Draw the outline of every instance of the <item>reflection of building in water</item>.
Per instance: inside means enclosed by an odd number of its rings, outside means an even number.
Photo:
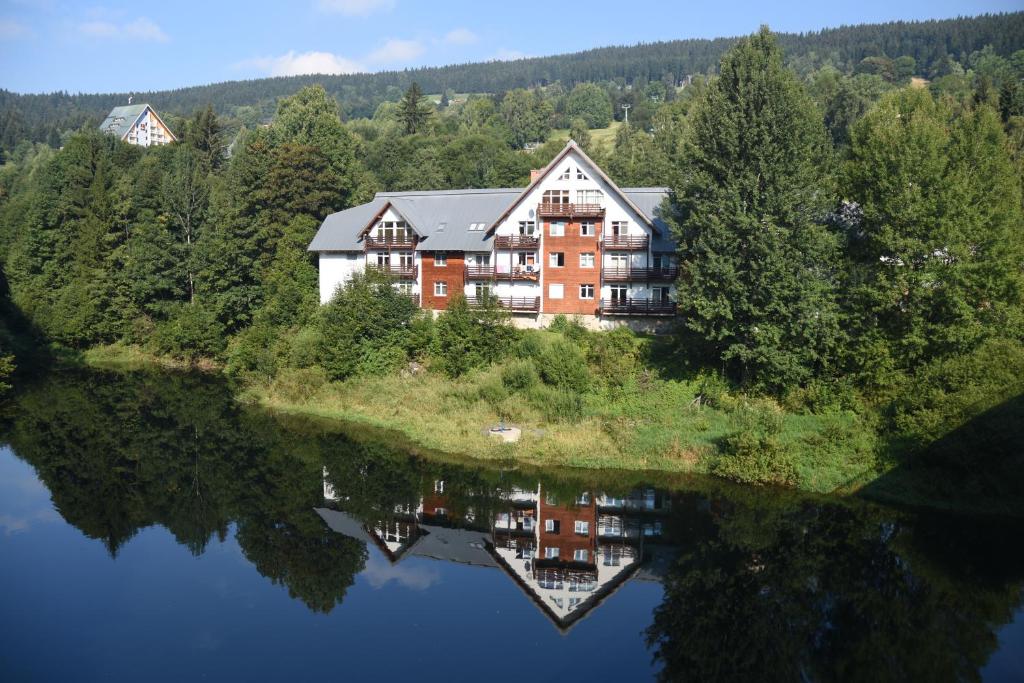
[[[457,515],[452,492],[445,490],[445,482],[437,480],[423,493],[417,506],[400,505],[370,521],[361,521],[339,509],[324,508],[317,510],[331,529],[347,535],[367,538],[394,563],[409,555],[504,569],[557,627],[566,630],[638,572],[645,557],[645,544],[656,543],[662,538],[662,519],[669,510],[669,500],[653,489],[638,490],[624,497],[583,493],[566,498],[539,486],[534,490],[513,489],[500,495],[504,509],[480,519],[470,507]],[[325,500],[334,507],[344,508],[344,503],[325,480]],[[641,574],[637,578],[656,579],[657,573]]]
[[[663,523],[655,517],[667,511],[667,502],[651,488],[623,498],[583,493],[566,500],[560,500],[558,495],[540,487],[534,492],[515,491],[508,502],[509,511],[497,514],[493,529],[493,551],[504,567],[530,596],[560,628],[568,628],[633,575],[644,557],[644,540],[661,536]]]

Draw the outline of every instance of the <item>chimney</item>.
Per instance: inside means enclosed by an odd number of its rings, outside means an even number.
[[[543,169],[531,169],[530,174],[530,181],[531,183],[539,177]]]

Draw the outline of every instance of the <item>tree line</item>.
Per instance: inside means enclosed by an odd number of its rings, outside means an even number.
[[[171,90],[135,93],[135,101],[147,101],[168,116],[184,116],[213,102],[219,115],[231,117],[249,126],[272,117],[278,100],[308,85],[321,84],[340,105],[345,118],[370,117],[382,102],[396,102],[414,81],[427,92],[489,93],[500,98],[506,90],[547,86],[557,82],[569,89],[582,82],[618,82],[623,85],[661,81],[672,88],[693,75],[714,73],[723,54],[737,42],[737,38],[691,39],[602,48],[556,56],[421,68],[368,74],[295,76],[236,81]],[[966,62],[967,56],[988,46],[1004,58],[1024,46],[1024,12],[950,19],[847,26],[797,34],[779,34],[779,40],[791,65],[801,73],[829,65],[847,74],[858,67],[887,71],[886,60],[902,60],[897,70],[910,68],[912,75],[934,78],[946,72],[951,61]],[[86,125],[97,125],[112,107],[127,102],[127,94],[72,94],[65,92],[23,95],[0,89],[0,148],[9,151],[22,138],[58,147],[69,132]],[[865,59],[876,60],[862,66]]]

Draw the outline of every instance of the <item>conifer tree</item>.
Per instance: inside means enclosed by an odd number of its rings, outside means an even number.
[[[423,94],[418,84],[413,82],[399,103],[398,118],[402,125],[405,133],[411,135],[422,131],[429,119],[432,110],[423,103]]]

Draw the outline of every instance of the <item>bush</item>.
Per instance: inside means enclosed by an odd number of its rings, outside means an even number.
[[[541,368],[541,375],[545,383],[570,392],[583,393],[590,387],[590,375],[588,367],[584,358],[577,346],[565,340],[557,340],[542,355],[540,364]]]
[[[612,386],[622,386],[639,372],[642,349],[641,342],[628,327],[618,327],[609,332],[591,336],[587,357],[588,361],[595,372],[604,382]]]
[[[542,414],[548,422],[567,422],[572,423],[577,422],[583,417],[583,401],[580,395],[572,392],[543,385],[538,385],[529,391],[528,398],[530,404]]]
[[[917,448],[926,445],[984,412],[1024,393],[1024,344],[1014,340],[995,339],[983,344],[970,354],[937,360],[925,366],[912,376],[889,408],[890,429]]]
[[[540,337],[536,333],[528,332],[521,337],[517,346],[517,355],[522,358],[540,360],[544,353],[545,347]]]
[[[224,330],[212,311],[199,304],[184,304],[176,308],[169,319],[157,325],[153,339],[154,344],[159,352],[187,360],[192,361],[200,357],[216,357],[224,348]]]
[[[393,369],[404,362],[412,336],[410,331],[412,321],[418,313],[418,308],[411,298],[396,290],[389,279],[375,273],[357,274],[338,291],[330,302],[319,310],[319,329],[321,334],[318,353],[320,363],[331,378],[342,379],[361,372],[379,372]]]
[[[563,314],[558,314],[552,320],[548,327],[549,331],[559,333],[567,338],[582,344],[588,337],[589,333],[578,317],[569,318]]]
[[[502,381],[505,387],[512,391],[523,391],[528,390],[535,386],[539,381],[539,376],[533,362],[530,359],[514,360],[502,370]]]
[[[734,434],[724,439],[722,455],[717,458],[710,468],[711,474],[743,483],[760,484],[793,485],[796,481],[796,471],[791,454],[784,447],[777,438],[755,430],[746,430]]]
[[[480,367],[497,361],[514,347],[518,332],[511,325],[508,314],[497,303],[496,299],[486,296],[483,306],[471,309],[463,296],[457,294],[449,302],[448,310],[441,314],[435,323],[433,354],[439,365],[450,377],[458,377],[474,367]]]
[[[225,372],[230,376],[253,375],[264,380],[270,380],[277,372],[277,363],[273,352],[274,338],[275,334],[273,329],[266,325],[255,324],[236,335],[232,340],[227,350],[227,358]]]

